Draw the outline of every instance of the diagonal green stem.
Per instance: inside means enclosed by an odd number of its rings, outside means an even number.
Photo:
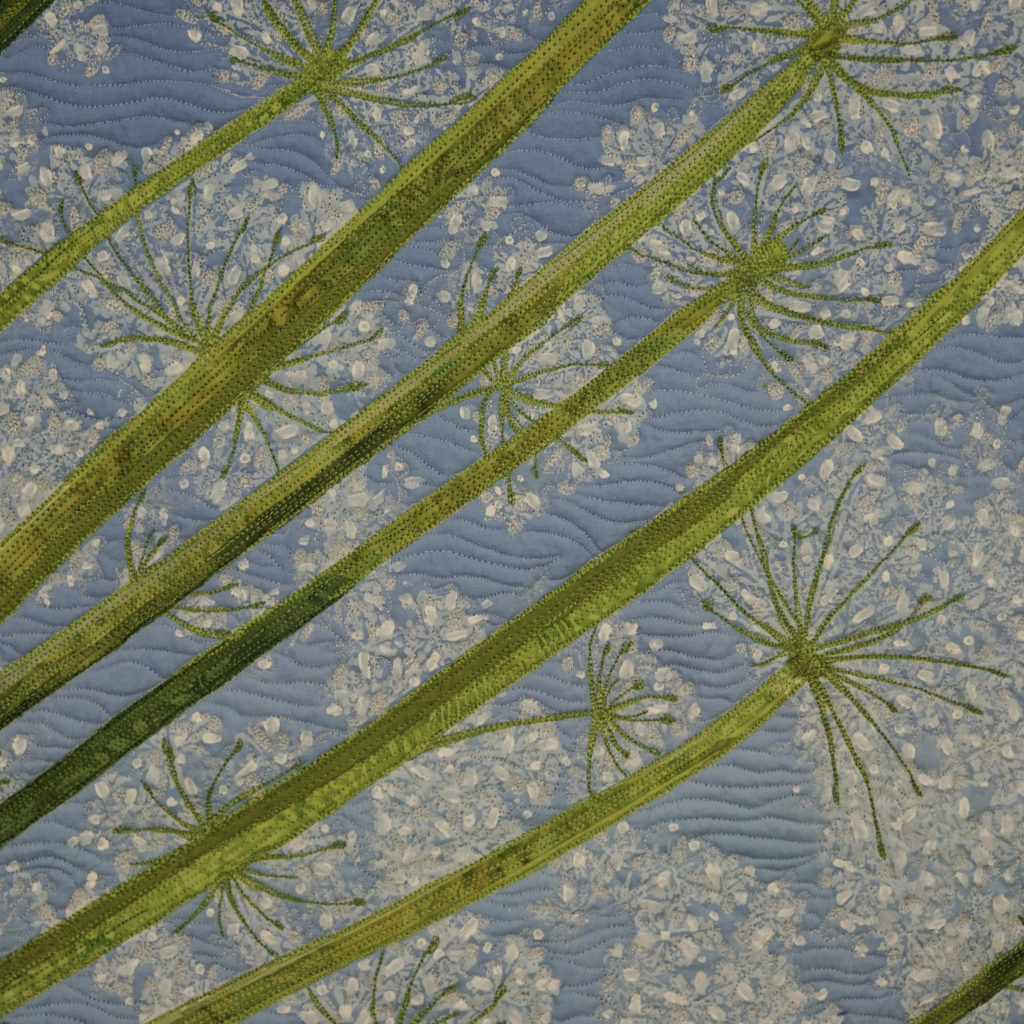
[[[76,267],[92,250],[110,236],[116,229],[211,161],[224,154],[298,103],[347,66],[343,58],[339,57],[333,63],[310,69],[296,76],[285,85],[134,186],[48,250],[0,292],[0,330],[6,328],[23,312]],[[24,0],[23,6],[41,9],[47,5],[37,0]]]
[[[283,955],[155,1019],[153,1024],[234,1024],[319,979],[414,933],[533,873],[663,795],[721,758],[765,724],[803,686],[803,680],[784,667],[672,752],[662,756],[612,786],[588,798],[465,867],[432,882],[346,928]]]
[[[52,0],[5,0],[0,11],[0,51],[5,49],[49,7]]]
[[[469,110],[406,165],[386,186],[262,303],[198,356],[184,374],[133,418],[103,440],[41,505],[0,542],[0,620],[6,616],[91,533],[257,385],[285,356],[323,329],[332,315],[369,281],[419,229],[502,151],[547,107],[562,86],[647,4],[648,0],[583,0],[554,31]],[[414,419],[450,383],[445,371],[457,357],[449,348],[439,351],[413,388],[394,388],[390,407]],[[264,102],[280,104],[301,86],[294,82]],[[379,405],[358,420],[365,429],[382,411]],[[309,501],[307,497],[290,506],[283,522]],[[400,429],[395,419],[387,418],[393,437]]]
[[[231,680],[239,672],[336,602],[373,570],[559,438],[574,424],[597,411],[632,379],[641,374],[714,313],[728,289],[719,286],[685,306],[577,392],[507,442],[482,457],[274,607],[255,618],[171,675],[161,684],[114,717],[51,768],[0,803],[0,846],[7,842],[69,798],[193,704]],[[26,687],[39,685],[41,676],[25,675]],[[4,718],[10,720],[8,705],[4,705]],[[73,652],[76,640],[72,638],[67,648]],[[89,644],[88,634],[76,642]]]
[[[70,643],[63,632],[29,656],[25,666],[0,677],[0,717],[7,722],[23,679],[46,663],[59,663],[62,681],[72,677],[162,614],[400,435],[405,429],[439,409],[488,362],[539,327],[585,283],[696,190],[783,109],[805,73],[794,64],[728,116],[639,191],[595,223],[486,316],[476,317],[422,365],[168,556],[143,580],[133,581],[91,612],[87,626]],[[104,519],[147,483],[145,467],[119,467],[117,454],[123,427],[97,449],[39,509],[0,543],[0,618],[14,609],[40,566],[55,567],[64,556],[48,548],[65,516],[84,513],[79,498]],[[270,343],[259,336],[263,306],[241,320],[233,336],[250,336],[246,324],[252,325],[252,352]],[[132,427],[167,398],[200,365],[199,361],[130,424],[129,443],[137,431]],[[207,374],[237,375],[245,359],[226,355]],[[97,489],[80,475],[92,465],[105,485]],[[44,695],[62,684],[42,681],[38,692]],[[318,251],[298,273],[304,275],[321,256]],[[182,408],[179,415],[184,430],[191,421]],[[129,477],[127,484],[116,476],[123,468]],[[30,691],[21,710],[35,702]]]
[[[985,1004],[1024,974],[1024,938],[1015,946],[994,958],[966,982],[925,1013],[913,1019],[909,1024],[952,1024],[963,1019],[974,1010]]]
[[[961,272],[934,293],[847,374],[766,439],[660,515],[613,546],[349,738],[224,817],[198,837],[150,863],[133,877],[0,960],[0,1013],[12,1010],[209,889],[213,880],[228,877],[326,817],[390,771],[431,747],[438,737],[692,557],[714,537],[792,475],[910,369],[1024,256],[1024,209],[1014,216]]]

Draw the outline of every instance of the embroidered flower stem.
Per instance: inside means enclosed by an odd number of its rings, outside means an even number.
[[[134,607],[137,624],[118,634],[117,644],[166,611],[365,462],[416,423],[440,409],[492,359],[543,325],[564,301],[693,193],[749,140],[751,124],[765,125],[785,106],[804,73],[794,63],[714,128],[644,187],[590,227],[490,313],[474,317],[430,358],[318,443],[167,556],[148,578],[145,594],[123,589],[110,600]],[[75,544],[90,533],[74,516],[103,506],[93,528],[142,488],[164,463],[147,468],[118,461],[122,435],[130,450],[142,422],[187,379],[199,390],[205,382],[190,375],[209,355],[224,352],[222,344],[201,354],[183,376],[154,400],[147,409],[101,444],[33,514],[0,542],[0,619],[11,612],[37,582],[67,556],[55,550],[68,539],[60,531],[75,527]],[[213,378],[237,377],[242,356],[233,354],[208,369]],[[259,323],[265,304],[242,319],[225,337],[225,343],[238,338],[242,325]],[[292,278],[306,276],[332,242],[328,241]],[[3,694],[14,692],[5,683],[0,690],[0,721],[9,720]],[[74,659],[87,648],[56,641]],[[98,490],[86,472],[91,465],[107,486]],[[166,448],[162,434],[152,440],[171,458],[179,453]],[[94,622],[105,616],[110,606],[102,605],[89,615]],[[201,407],[186,395],[178,412]],[[121,498],[113,492],[137,480],[138,484]],[[41,647],[31,658],[52,656]],[[272,347],[268,343],[259,357],[263,360]],[[26,708],[37,699],[26,693]],[[324,288],[311,286],[321,299]],[[114,648],[103,647],[98,658]]]
[[[351,39],[337,49],[327,49],[290,76],[285,85],[134,186],[103,210],[91,210],[92,217],[43,254],[0,293],[0,331],[10,325],[19,315],[72,270],[97,246],[112,235],[117,228],[207,164],[227,152],[310,95],[317,95],[330,88],[355,64],[371,59],[373,55],[361,56],[354,61],[349,54]],[[23,0],[21,6],[39,11],[47,5],[36,0]],[[359,30],[366,26],[360,21]],[[452,17],[466,12],[458,11]]]
[[[703,609],[762,650],[773,652],[755,662],[755,667],[769,665],[783,658],[804,678],[816,702],[827,745],[832,773],[832,800],[837,805],[841,802],[837,748],[845,748],[864,784],[879,857],[887,855],[868,770],[851,737],[851,730],[838,709],[852,710],[877,733],[907,775],[914,795],[923,795],[912,768],[875,717],[878,704],[894,715],[900,708],[883,694],[886,686],[917,691],[974,714],[983,714],[977,707],[898,678],[900,668],[923,664],[963,668],[1008,678],[1004,671],[936,655],[902,653],[886,645],[908,628],[940,613],[965,597],[960,593],[936,603],[930,594],[919,594],[911,614],[863,627],[864,614],[854,614],[855,630],[837,636],[839,616],[863,588],[869,586],[900,548],[920,528],[920,522],[912,523],[860,578],[827,609],[815,604],[832,555],[832,545],[843,502],[864,466],[858,466],[848,480],[833,507],[810,581],[803,579],[798,567],[797,550],[805,536],[791,523],[789,584],[779,573],[754,513],[741,518],[742,529],[762,572],[770,613],[760,615],[752,608],[746,589],[731,588],[695,558],[692,563],[726,601],[724,615],[710,598],[702,602]],[[870,619],[871,607],[863,611]]]
[[[598,743],[602,746],[618,772],[624,776],[629,773],[623,762],[631,759],[634,753],[630,746],[656,756],[660,750],[629,731],[639,724],[671,724],[676,720],[669,714],[650,715],[649,701],[657,704],[676,703],[677,695],[646,691],[647,683],[641,679],[625,680],[616,672],[623,657],[634,649],[632,641],[623,642],[613,657],[611,641],[606,642],[601,650],[599,660],[595,655],[594,643],[597,630],[591,632],[586,665],[586,677],[590,700],[587,708],[520,719],[494,722],[440,736],[431,749],[445,748],[478,736],[487,735],[513,728],[586,718],[590,720],[587,739],[586,770],[588,792],[593,793],[593,762]]]
[[[0,960],[0,1013],[11,1011],[209,889],[210,884],[282,845],[341,806],[395,768],[430,748],[438,737],[699,552],[712,539],[792,475],[918,362],[1024,254],[1024,213],[1023,209],[951,280],[935,292],[848,373],[757,446],[641,528],[635,530],[349,738],[223,818],[202,835],[154,861],[131,878]],[[661,758],[556,819],[553,857],[574,845],[578,827],[590,836],[618,819],[621,795],[625,815],[676,784]],[[738,742],[751,731],[750,722],[785,702],[798,682],[783,669],[728,712]],[[486,877],[522,878],[521,863],[507,846]],[[713,760],[733,744],[706,729],[700,733]],[[374,928],[374,951],[391,941]],[[771,681],[781,692],[763,690]]]
[[[453,125],[409,163],[387,186],[260,306],[193,362],[185,373],[137,415],[104,440],[33,513],[0,542],[0,621],[5,617],[88,536],[221,417],[273,367],[316,332],[414,233],[539,115],[566,81],[646,4],[646,0],[584,0],[553,33]],[[785,67],[630,198],[584,232],[521,288],[520,294],[450,342],[315,449],[293,479],[294,487],[307,468],[323,487],[289,494],[282,519],[262,509],[256,518],[270,533],[345,473],[429,413],[507,347],[507,334],[492,329],[502,317],[525,328],[517,338],[540,326],[561,303],[708,180],[718,174],[738,151],[757,139],[803,90],[796,111],[810,98],[824,74],[822,62],[834,60],[836,25],[860,27],[863,21],[846,21],[852,2],[835,15],[811,14],[811,0],[800,0],[815,25],[803,43],[769,62],[789,61]],[[105,235],[100,233],[56,277],[60,277]],[[49,265],[45,256],[36,262],[41,276]],[[849,41],[843,26],[839,46]],[[987,56],[1011,52],[1005,46]],[[35,296],[50,285],[42,281]]]
[[[5,49],[43,13],[53,0],[8,0],[0,11],[0,51]]]
[[[451,126],[406,165],[369,202],[257,308],[196,357],[185,373],[134,417],[107,437],[32,514],[0,541],[0,620],[8,616],[76,547],[233,406],[292,351],[325,327],[328,321],[433,216],[541,114],[564,84],[646,5],[647,0],[584,0],[552,33]],[[304,74],[153,176],[117,202],[50,251],[0,295],[1,327],[77,264],[92,249],[141,208],[310,92],[311,80]],[[410,390],[395,394],[387,410],[406,409],[414,421],[422,404],[408,399],[429,380],[442,387],[445,375],[437,371],[453,354],[439,354]],[[393,437],[412,421],[388,421]],[[359,424],[375,423],[383,410],[379,408]],[[613,240],[604,240],[611,248],[601,265],[617,254]],[[437,392],[427,388],[422,401],[437,400]],[[308,74],[323,74],[323,64],[316,61]],[[527,285],[523,304],[536,296]],[[729,156],[746,141],[745,137],[730,148]]]
[[[632,380],[669,352],[680,340],[712,316],[726,296],[724,285],[691,301],[577,392],[513,437],[472,464],[278,604],[252,620],[168,677],[165,681],[118,714],[55,765],[0,804],[0,846],[74,794],[190,706],[230,681],[235,675],[337,601],[369,573],[549,445],[578,421],[595,412]],[[0,671],[0,721],[9,722],[83,668],[116,648],[148,612],[158,607],[147,579],[176,579],[157,574],[184,549],[193,549],[199,534],[128,585],[27,656]]]
[[[421,986],[426,990],[418,1001],[414,1001],[416,983],[427,960],[435,954],[441,943],[435,935],[423,950],[402,994],[397,1017],[389,1014],[385,1019],[396,1024],[481,1024],[506,996],[508,990],[504,983],[498,985],[489,1003],[479,1011],[453,1009],[460,1002],[466,1005],[456,982],[438,990],[436,986]],[[369,1024],[384,1024],[378,1013],[380,981],[386,950],[381,950],[374,973],[368,1008]],[[312,989],[306,989],[312,1005],[328,1024],[341,1024]],[[472,1017],[466,1018],[463,1013],[473,1013]]]
[[[805,684],[786,667],[772,675],[740,701],[676,749],[472,863],[425,886],[337,932],[304,945],[211,991],[155,1019],[152,1024],[233,1024],[325,976],[418,931],[495,892],[526,877],[661,796],[721,758],[771,718]]]
[[[960,88],[948,84],[924,89],[879,87],[854,76],[863,66],[896,67],[914,64],[944,64],[1007,55],[1017,48],[1011,44],[990,51],[956,56],[911,56],[898,52],[905,47],[926,48],[936,43],[953,42],[959,37],[953,33],[943,33],[927,38],[893,39],[871,33],[883,22],[907,8],[913,0],[902,0],[887,10],[869,16],[853,17],[861,0],[794,0],[810,24],[800,29],[751,25],[710,24],[711,33],[734,32],[750,33],[781,40],[786,48],[746,71],[722,87],[723,94],[730,92],[747,79],[785,60],[807,56],[813,59],[813,70],[797,102],[780,125],[794,119],[813,97],[822,83],[827,82],[831,104],[834,112],[839,150],[845,152],[847,140],[845,124],[839,102],[839,91],[849,88],[881,120],[890,135],[905,170],[909,173],[909,167],[893,121],[879,103],[878,99],[901,99],[920,100],[958,93]],[[898,51],[894,53],[879,53],[878,49]]]
[[[1014,946],[996,957],[982,968],[966,982],[925,1013],[913,1019],[909,1024],[950,1024],[962,1020],[975,1010],[1006,989],[1022,991],[1012,984],[1024,973],[1024,938]]]

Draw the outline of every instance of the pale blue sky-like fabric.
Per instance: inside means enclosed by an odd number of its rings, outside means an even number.
[[[921,593],[966,596],[913,635],[920,649],[1001,669],[1006,680],[943,666],[906,679],[983,708],[983,719],[909,691],[898,715],[877,714],[924,790],[920,799],[880,737],[859,719],[854,742],[868,763],[890,859],[878,858],[864,789],[851,760],[840,750],[841,806],[832,805],[829,757],[815,704],[807,691],[717,765],[551,866],[423,933],[442,937],[438,985],[457,980],[477,1010],[502,977],[510,988],[494,1022],[892,1022],[920,1013],[1021,937],[1024,792],[1020,787],[1024,586],[1023,276],[1019,265],[914,370],[761,507],[764,534],[785,543],[791,521],[816,544],[844,482],[865,464],[845,506],[831,586],[847,589],[916,520],[922,529],[863,596],[872,609],[909,609]],[[164,731],[202,790],[239,736],[261,777],[322,752],[719,468],[718,436],[731,459],[791,417],[800,401],[772,381],[731,322],[701,329],[624,393],[631,414],[598,416],[572,441],[587,461],[555,446],[514,475],[515,505],[500,485],[418,540],[325,614]],[[481,231],[489,236],[467,290],[477,298],[492,266],[497,298],[643,183],[737,105],[719,87],[776,50],[741,33],[708,34],[707,21],[780,25],[800,10],[791,1],[655,0],[561,91],[549,109],[357,295],[345,331],[381,335],[332,364],[304,363],[307,386],[333,371],[370,387],[302,406],[302,415],[335,425],[418,364],[453,332],[459,288]],[[732,161],[720,187],[724,208],[746,225],[760,162],[774,203],[793,185],[793,216],[828,208],[812,232],[835,252],[883,239],[893,245],[840,266],[828,287],[883,297],[856,317],[891,329],[970,257],[1024,202],[1023,77],[1018,55],[952,66],[962,93],[893,106],[908,171],[877,115],[843,95],[848,146],[839,154],[827,90]],[[131,164],[147,173],[275,88],[228,66],[228,42],[194,2],[61,0],[0,56],[0,235],[43,247],[62,235],[56,205],[79,168],[100,203],[129,186]],[[575,720],[487,736],[403,767],[329,819],[330,835],[350,842],[322,878],[375,907],[475,857],[585,796],[586,726]],[[105,435],[181,372],[172,349],[101,345],[117,318],[105,294],[73,274],[0,335],[0,530],[6,533]],[[216,263],[245,211],[252,245],[266,249],[278,224],[300,240],[337,226],[396,172],[395,160],[346,127],[338,160],[319,110],[308,100],[200,173],[194,247]],[[422,423],[226,571],[242,601],[275,601],[478,457],[476,407],[466,402]],[[116,828],[138,824],[141,779],[165,787],[159,741],[154,740],[6,847],[0,862],[0,954],[128,876],[140,847]],[[683,566],[607,621],[596,643],[634,641],[624,674],[679,697],[657,743],[664,750],[721,713],[763,677],[747,644],[701,606],[713,593],[695,566]],[[8,1016],[11,1024],[143,1021],[267,958],[245,932],[224,935],[205,917],[176,934],[185,910]],[[0,733],[0,774],[24,784],[211,642],[163,618]],[[262,438],[250,426],[225,477],[233,422],[228,416],[149,485],[137,530],[186,538],[274,472]],[[609,360],[651,331],[685,296],[657,264],[625,253],[552,320],[569,359]],[[440,90],[481,92],[551,31],[570,5],[481,0],[465,18],[429,33],[429,54],[451,53]],[[124,582],[124,508],[2,626],[0,662],[12,661]],[[935,52],[965,54],[1023,41],[1024,4],[914,1],[902,14],[905,35],[958,33]],[[569,710],[586,699],[587,636],[515,686],[471,724]],[[837,331],[827,354],[804,346],[781,372],[808,398],[841,375],[878,341],[870,331]],[[384,107],[377,129],[406,159],[455,119],[451,110],[395,115]],[[330,977],[318,991],[342,1021],[364,1021],[375,957]],[[758,567],[735,525],[700,556],[709,571],[755,589]],[[286,950],[347,922],[343,908],[276,906],[288,925],[272,938]],[[168,254],[182,253],[184,185],[154,205],[153,236]],[[268,415],[268,430],[283,465],[320,436]],[[324,1020],[302,992],[252,1017],[260,1023]],[[1024,1023],[1024,994],[1004,991],[969,1020]],[[393,947],[386,960],[397,991],[418,958],[423,940]],[[669,219],[674,228],[710,223],[707,187]],[[11,245],[0,250],[0,285],[29,261]],[[227,0],[224,13],[260,25],[260,5]],[[618,777],[607,756],[594,763],[599,786]],[[590,372],[558,376],[559,398]]]

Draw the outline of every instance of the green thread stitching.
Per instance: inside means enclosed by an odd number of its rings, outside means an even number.
[[[397,1017],[386,1019],[393,1020],[393,1024],[457,1024],[463,1016],[463,1011],[447,1009],[440,1005],[458,992],[459,986],[455,982],[441,989],[417,1011],[413,1013],[415,984],[428,957],[436,953],[441,941],[435,936],[430,941],[420,956],[403,993]],[[379,981],[386,951],[382,949],[374,972],[368,1008],[371,1024],[384,1024],[385,1018],[378,1016]],[[490,1003],[464,1024],[480,1024],[498,1005],[508,992],[505,984],[499,984]],[[340,1024],[310,987],[306,992],[316,1009],[329,1024]],[[442,1010],[444,1015],[427,1019],[435,1010]],[[504,1020],[496,1024],[508,1024]]]
[[[633,249],[636,254],[688,277],[667,274],[664,279],[693,293],[705,292],[713,284],[699,281],[699,277],[728,283],[734,294],[713,326],[717,327],[734,318],[747,345],[771,378],[800,403],[807,400],[786,382],[770,362],[764,351],[765,345],[788,364],[795,358],[782,345],[809,346],[825,351],[829,345],[817,339],[801,339],[768,326],[761,313],[824,328],[885,333],[882,329],[861,322],[814,315],[791,308],[790,302],[817,300],[843,304],[861,302],[880,303],[879,297],[820,294],[798,276],[807,271],[827,267],[868,251],[888,248],[892,243],[878,242],[814,259],[801,259],[828,237],[822,234],[804,242],[799,236],[788,240],[801,226],[827,212],[823,206],[816,209],[783,227],[779,221],[796,187],[795,182],[784,194],[766,224],[762,225],[762,188],[768,165],[764,160],[759,164],[748,236],[741,241],[728,230],[717,191],[725,175],[719,175],[711,182],[710,207],[719,238],[694,221],[706,247],[695,245],[679,232],[663,225],[660,231],[668,240],[670,252],[674,243],[700,258],[700,265]]]
[[[893,714],[900,708],[877,692],[873,684],[883,684],[921,693],[977,715],[983,714],[977,707],[865,667],[863,663],[891,661],[960,667],[1009,679],[1003,671],[950,658],[904,654],[878,647],[913,625],[934,617],[965,597],[959,593],[936,604],[929,594],[920,594],[911,615],[837,636],[831,636],[837,617],[921,526],[915,522],[828,611],[815,606],[843,503],[863,466],[854,471],[834,504],[811,579],[802,586],[797,565],[797,549],[804,538],[793,524],[790,529],[790,593],[772,566],[771,555],[754,513],[740,519],[744,534],[760,568],[774,621],[761,616],[696,558],[693,564],[724,597],[737,618],[721,614],[710,599],[702,602],[703,609],[755,645],[776,653],[752,664],[763,667],[782,659],[807,683],[815,699],[827,743],[832,773],[832,801],[839,806],[840,790],[833,723],[866,789],[878,855],[884,859],[886,851],[868,773],[828,690],[838,694],[876,731],[905,772],[915,795],[923,795],[911,768],[858,694],[864,694]]]
[[[147,484],[148,480],[215,422],[287,355],[322,329],[363,283],[372,278],[409,237],[515,138],[535,118],[588,58],[640,11],[648,0],[585,0],[550,35],[450,127],[422,151],[251,314],[232,327],[215,346],[204,351],[177,381],[156,397],[141,412],[106,438],[27,519],[0,541],[0,618],[6,617],[76,545]],[[463,385],[458,366],[447,362],[452,353],[442,350],[388,393],[389,428],[395,437],[451,389]],[[683,197],[697,186],[690,178],[702,173],[688,165],[721,149],[724,160],[737,149],[736,129],[749,115],[749,107],[727,118],[720,131],[682,159]],[[595,272],[593,255],[570,275],[555,294],[570,295]],[[540,287],[558,287],[543,271],[524,287],[526,305],[537,300]],[[777,112],[779,98],[768,88],[753,106]],[[601,237],[598,268],[614,256],[615,240]],[[374,432],[380,406],[358,423]],[[311,499],[292,495],[285,522],[297,500],[300,507]],[[582,248],[598,249],[593,230]],[[664,201],[662,184],[646,192]],[[478,367],[467,362],[465,371],[470,379]],[[788,82],[782,75],[777,90],[785,92]],[[313,473],[327,486],[321,468]],[[552,296],[551,311],[562,301]]]
[[[351,71],[363,64],[376,61],[409,45],[442,23],[464,17],[470,8],[461,8],[391,42],[355,56],[351,56],[363,32],[379,6],[380,0],[370,1],[348,36],[337,46],[335,40],[339,19],[339,0],[332,0],[329,21],[321,39],[317,33],[303,0],[290,0],[286,6],[298,27],[299,34],[292,30],[270,0],[262,0],[262,10],[277,35],[276,46],[259,41],[234,26],[223,16],[214,12],[206,13],[209,20],[262,55],[272,64],[231,55],[231,64],[252,67],[291,82],[303,76],[314,76],[317,83],[311,90],[333,138],[335,160],[340,156],[340,143],[332,106],[337,106],[351,122],[399,165],[400,160],[388,144],[353,108],[349,101],[355,100],[402,108],[436,108],[461,105],[474,100],[473,93],[462,92],[448,100],[427,101],[393,97],[379,90],[386,84],[431,70],[447,61],[447,54],[437,57],[427,63],[390,74],[350,75]]]
[[[13,1009],[207,888],[205,878],[218,877],[275,848],[432,743],[434,739],[597,622],[688,559],[724,528],[800,467],[933,347],[1024,253],[1024,213],[1016,214],[957,276],[935,292],[852,371],[766,439],[709,482],[602,555],[346,741],[225,818],[219,828],[159,859],[118,887],[0,960],[0,1013]],[[593,834],[610,824],[608,808],[627,814],[670,789],[677,781],[675,755],[666,755],[556,818],[550,858],[571,847],[590,826]],[[804,684],[784,667],[715,722],[726,723],[738,743]],[[534,870],[513,842],[490,856],[483,895]],[[733,744],[705,728],[683,747],[685,764],[690,765],[690,750],[708,745],[713,760]],[[393,906],[364,919],[375,926],[373,952],[389,941],[375,925]],[[309,983],[302,979],[289,992]],[[468,884],[455,892],[464,897]]]
[[[218,878],[186,919],[173,929],[174,934],[182,932],[206,911],[215,914],[218,931],[226,939],[225,907],[232,912],[239,925],[267,954],[273,956],[277,953],[260,935],[254,922],[261,921],[280,932],[285,928],[283,922],[270,916],[256,901],[260,895],[275,900],[314,906],[364,906],[366,900],[320,900],[304,898],[279,888],[274,881],[297,881],[298,876],[256,867],[255,863],[289,861],[306,858],[330,850],[346,849],[347,844],[343,839],[295,853],[273,853]],[[275,782],[299,768],[298,762],[268,781],[249,787],[214,810],[214,799],[222,776],[244,745],[241,739],[237,740],[212,779],[200,804],[190,796],[177,769],[176,757],[169,741],[165,738],[161,744],[168,777],[173,787],[180,810],[175,811],[157,797],[145,779],[139,784],[152,803],[169,820],[170,824],[147,826],[129,826],[114,828],[114,834],[137,835],[170,835],[184,842],[213,828],[221,818],[253,798]],[[149,861],[134,861],[131,866],[143,866]]]
[[[949,85],[927,89],[907,90],[875,87],[856,78],[843,63],[893,66],[907,64],[951,63],[1006,55],[1015,51],[1016,46],[1003,46],[987,52],[954,57],[891,56],[874,53],[870,49],[877,46],[895,48],[926,46],[932,43],[954,41],[959,37],[948,32],[927,39],[892,40],[861,34],[909,6],[912,0],[903,0],[890,9],[872,17],[853,18],[849,15],[861,0],[851,0],[841,7],[839,0],[828,0],[827,11],[814,0],[795,0],[811,24],[805,29],[787,29],[768,26],[709,24],[707,29],[713,33],[732,31],[749,32],[797,43],[745,72],[722,87],[722,93],[729,93],[748,78],[780,62],[806,55],[814,61],[814,69],[795,106],[776,127],[795,118],[815,94],[822,81],[827,81],[831,104],[835,115],[838,145],[842,154],[846,148],[846,128],[839,104],[838,87],[841,83],[858,95],[883,123],[892,139],[905,170],[909,173],[909,167],[893,121],[877,101],[881,98],[922,99],[959,93],[960,88]]]

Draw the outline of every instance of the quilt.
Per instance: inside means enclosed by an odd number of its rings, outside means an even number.
[[[1024,79],[1023,0],[468,0],[2,0],[0,23],[0,1019],[6,1024],[601,1024],[1007,1024],[1024,1022]]]

